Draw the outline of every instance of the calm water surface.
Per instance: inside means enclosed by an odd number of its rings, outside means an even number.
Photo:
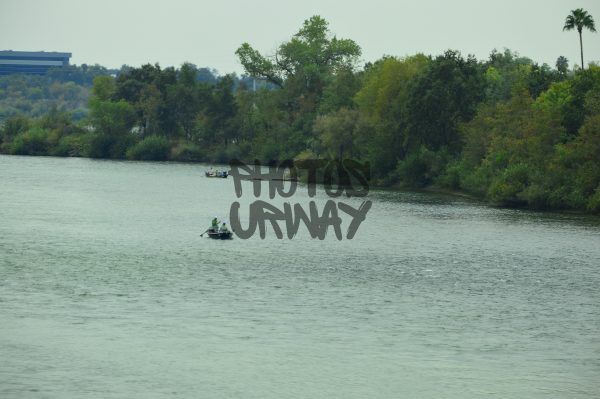
[[[0,397],[9,398],[337,398],[600,398],[600,222],[591,216],[540,213],[495,209],[461,199],[429,194],[371,191],[373,206],[353,241],[337,241],[331,233],[324,241],[312,240],[303,229],[293,240],[278,240],[272,236],[223,242],[199,237],[213,216],[227,217],[230,205],[235,199],[232,179],[207,179],[202,176],[205,166],[193,165],[0,156]],[[306,203],[308,198],[301,186],[292,201]],[[242,214],[253,198],[243,197]]]

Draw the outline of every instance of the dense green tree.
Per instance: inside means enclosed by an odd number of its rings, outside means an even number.
[[[157,64],[146,64],[139,68],[131,68],[125,73],[120,74],[116,81],[116,90],[114,100],[123,100],[133,106],[136,116],[135,125],[141,128],[143,136],[148,133],[155,134],[173,135],[176,131],[176,124],[173,113],[169,112],[168,95],[168,87],[177,83],[176,71],[171,67],[163,69]]]
[[[554,82],[551,86],[536,99],[534,106],[539,108],[543,108],[548,112],[552,113],[552,114],[562,118],[566,106],[571,100],[571,82],[569,81]]]
[[[524,88],[515,90],[512,98],[508,102],[487,104],[479,108],[476,118],[460,127],[465,143],[460,166],[461,176],[460,186],[469,191],[486,197],[494,202],[509,205],[528,204],[534,194],[539,197],[540,186],[546,173],[546,162],[554,153],[555,146],[563,141],[564,131],[558,117],[544,108],[536,107],[528,92]]]
[[[482,68],[473,57],[465,59],[457,51],[448,51],[443,55],[435,58],[424,72],[418,76],[412,84],[406,104],[408,124],[406,142],[407,150],[416,149],[423,145],[432,150],[438,150],[444,147],[454,153],[459,152],[461,143],[458,133],[458,127],[460,123],[470,120],[474,115],[476,107],[484,98],[486,84]]]
[[[600,67],[592,66],[588,69],[578,72],[569,82],[569,97],[562,110],[562,116],[563,124],[571,136],[576,136],[586,117],[590,115],[589,110],[585,108],[586,97],[590,93],[597,93],[600,89]]]
[[[109,136],[115,136],[129,133],[135,123],[135,111],[134,106],[124,99],[120,99],[116,101],[113,99],[117,89],[114,84],[112,78],[104,77],[97,77],[94,81],[93,94],[90,98],[89,103],[90,115],[89,120],[95,128],[97,132]]]
[[[342,108],[325,116],[319,116],[316,120],[314,127],[316,133],[329,153],[329,157],[341,160],[345,158],[353,158],[357,153],[355,146],[355,139],[358,123],[359,114],[358,111],[346,108]]]
[[[161,134],[161,121],[160,121],[163,109],[165,109],[165,100],[162,94],[154,84],[147,84],[142,89],[138,101],[134,104],[135,106],[137,118],[137,125],[140,129],[142,137]]]
[[[369,160],[373,169],[373,176],[381,178],[394,169],[399,159],[403,158],[406,153],[408,122],[407,106],[412,83],[423,73],[431,61],[428,57],[421,55],[400,59],[392,57],[385,57],[371,65],[365,73],[361,90],[354,96],[361,115],[361,122],[357,134],[357,142],[361,156]]]
[[[218,143],[225,146],[230,143],[239,141],[239,133],[236,124],[237,106],[233,90],[234,80],[232,75],[226,75],[217,82],[212,88],[203,113],[204,113],[203,121],[205,133],[203,138],[206,143],[213,144]]]
[[[595,113],[587,117],[580,130],[578,137],[571,145],[574,156],[574,161],[570,165],[576,169],[576,172],[571,174],[575,176],[573,193],[581,200],[581,207],[594,212],[600,212],[600,113],[600,109],[596,109]],[[574,207],[575,204],[571,203],[564,207]]]
[[[235,94],[235,98],[237,109],[237,119],[236,124],[238,128],[240,139],[250,144],[251,144],[258,133],[262,129],[259,125],[260,121],[260,113],[257,106],[257,98],[261,94],[247,88],[246,85],[240,85]]]
[[[562,75],[556,70],[552,70],[546,63],[541,66],[537,64],[533,64],[528,72],[526,79],[526,84],[528,88],[530,95],[535,98],[548,89],[552,83],[562,80]]]
[[[534,64],[532,60],[526,57],[519,56],[518,52],[514,52],[509,49],[505,49],[502,53],[494,49],[488,59],[483,65],[485,72],[486,87],[485,92],[485,99],[495,101],[506,101],[510,99],[513,93],[513,87],[527,85],[528,78]]]
[[[115,94],[116,90],[116,86],[114,78],[107,76],[99,76],[94,79],[93,84],[92,91],[92,95],[98,99],[104,101],[108,101],[112,99]]]
[[[335,75],[332,76],[329,84],[325,87],[319,109],[319,114],[325,114],[336,111],[343,107],[347,108],[351,108],[355,106],[354,97],[361,87],[361,74],[355,73],[352,68],[339,68]]]

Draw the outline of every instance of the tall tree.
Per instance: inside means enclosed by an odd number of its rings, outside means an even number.
[[[273,57],[266,57],[262,55],[245,42],[235,51],[247,73],[254,77],[261,77],[278,86],[283,87],[286,81],[295,77],[301,79],[307,88],[317,89],[323,78],[323,74],[334,72],[341,67],[352,67],[361,53],[360,47],[353,41],[349,39],[339,39],[335,36],[331,37],[328,26],[328,22],[319,16],[314,16],[304,22],[303,26],[294,36],[291,40],[282,44]]]
[[[319,16],[314,16],[305,21],[300,30],[288,41],[280,45],[273,56],[264,56],[247,43],[243,43],[236,52],[247,74],[255,78],[261,78],[280,88],[273,96],[278,100],[277,111],[282,111],[280,122],[289,132],[286,137],[288,142],[286,147],[291,153],[305,150],[308,142],[316,138],[313,125],[326,89],[337,76],[352,71],[361,53],[361,48],[351,39],[340,39],[331,35],[327,21]]]
[[[188,63],[184,63],[178,72],[177,84],[168,86],[167,95],[167,101],[170,106],[169,111],[173,113],[177,127],[183,132],[186,139],[191,140],[193,135],[193,130],[195,122],[195,117],[199,111],[200,106],[199,101],[199,94],[196,81],[197,69],[193,64]]]
[[[224,75],[211,89],[211,94],[204,112],[205,122],[208,128],[207,132],[209,136],[204,138],[212,144],[221,144],[225,145],[238,141],[238,130],[235,125],[237,112],[238,110],[233,91],[234,81],[234,76],[230,75]]]
[[[595,26],[594,22],[593,17],[581,8],[577,8],[579,9],[572,10],[570,15],[567,16],[564,27],[563,26],[563,31],[568,31],[576,29],[578,30],[580,40],[581,62],[581,68],[584,69],[583,49],[582,38],[582,34],[583,28],[586,28],[592,32],[596,32]]]

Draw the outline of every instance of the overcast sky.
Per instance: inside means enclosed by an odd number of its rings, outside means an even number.
[[[230,1],[180,0],[159,1],[123,0],[88,1],[82,0],[0,0],[0,50],[55,51],[73,52],[72,64],[99,64],[111,68],[117,68],[124,64],[134,66],[158,62],[162,66],[180,66],[184,61],[217,69],[220,74],[244,72],[234,53],[241,43],[247,42],[264,54],[272,54],[277,46],[291,37],[310,16],[317,14],[329,21],[331,31],[339,37],[353,39],[363,50],[362,62],[373,61],[385,54],[403,56],[420,52],[437,55],[450,47],[486,60],[492,49],[510,48],[537,61],[554,65],[557,57],[564,54],[569,60],[571,65],[579,59],[579,40],[576,32],[561,32],[564,21],[570,10],[582,7],[595,17],[597,27],[600,32],[600,0],[438,0],[345,0],[297,0],[288,2],[281,0]],[[600,60],[600,34],[586,31],[584,35],[584,53],[586,61]]]

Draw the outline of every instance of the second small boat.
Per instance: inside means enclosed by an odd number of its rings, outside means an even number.
[[[215,178],[226,178],[228,177],[228,173],[227,171],[213,170],[208,170],[210,171],[205,171],[205,175],[206,177]]]

